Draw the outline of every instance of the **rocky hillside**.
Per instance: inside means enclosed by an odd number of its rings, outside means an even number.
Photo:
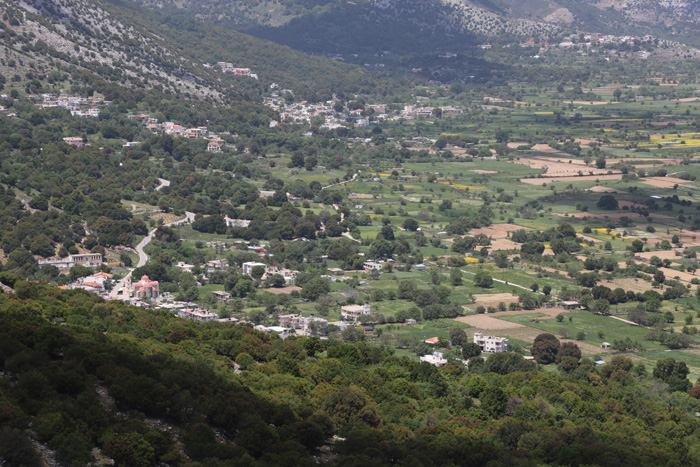
[[[47,76],[52,72],[73,72],[82,70],[93,73],[108,81],[141,88],[159,88],[167,92],[218,101],[233,99],[254,99],[273,82],[304,92],[332,92],[337,88],[358,89],[359,83],[374,84],[362,70],[316,57],[310,57],[281,46],[227,29],[201,23],[192,19],[164,17],[158,12],[147,11],[133,4],[95,0],[0,0],[0,73],[8,79],[14,76],[25,78],[29,72]],[[237,67],[250,68],[258,79],[223,73],[215,64],[220,61],[233,63]]]
[[[5,76],[22,75],[28,72],[49,73],[57,68],[90,70],[100,74],[103,78],[139,86],[149,83],[161,86],[174,92],[191,92],[203,96],[218,96],[219,91],[209,84],[206,79],[193,71],[193,64],[183,55],[174,51],[172,44],[155,34],[147,33],[95,2],[83,0],[3,0],[0,5],[3,16],[3,40],[0,45],[1,71]]]

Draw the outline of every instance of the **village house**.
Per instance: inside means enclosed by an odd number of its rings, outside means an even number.
[[[251,275],[252,273],[253,268],[257,266],[262,266],[266,273],[268,268],[267,264],[263,263],[255,262],[246,262],[242,264],[242,270],[244,274]]]
[[[560,301],[559,306],[568,310],[574,310],[580,308],[579,302],[577,301]]]
[[[508,339],[503,337],[489,336],[484,336],[482,332],[478,332],[473,335],[474,343],[480,346],[482,352],[490,353],[503,352],[507,352],[507,343]]]
[[[185,136],[185,129],[180,125],[178,125],[172,122],[165,122],[162,126],[163,132],[170,135],[175,136]]]
[[[212,293],[219,303],[226,304],[230,303],[233,299],[232,295],[230,293],[223,291],[213,291]]]
[[[88,267],[94,268],[102,264],[102,254],[91,253],[87,254],[70,255],[64,259],[46,259],[38,260],[38,265],[40,268],[47,265],[51,265],[56,267],[63,272],[72,268],[77,264]]]
[[[381,271],[382,269],[382,264],[378,262],[371,261],[367,261],[363,264],[364,270],[365,272],[369,274],[373,271]]]
[[[210,274],[216,271],[226,271],[229,267],[228,263],[226,259],[216,259],[214,260],[207,261],[206,272]]]
[[[266,248],[267,247],[263,245],[257,246],[252,245],[247,247],[247,250],[250,251],[257,253],[262,256],[263,254],[267,252]]]
[[[250,225],[251,221],[250,220],[238,219],[232,219],[225,215],[224,220],[226,223],[227,227],[237,227],[246,228]]]
[[[86,145],[82,137],[64,137],[63,140],[66,143],[73,146],[80,148]]]
[[[70,287],[75,289],[80,288],[93,293],[102,294],[106,292],[106,283],[113,278],[113,275],[105,272],[101,272],[88,276],[80,278]]]
[[[426,362],[432,365],[439,367],[445,366],[449,361],[445,358],[441,352],[434,352],[433,354],[427,355],[422,356],[419,358],[421,362]]]
[[[199,322],[206,322],[214,320],[219,316],[212,312],[202,309],[188,309],[186,310],[182,310],[178,312],[178,317],[179,317]]]
[[[298,271],[286,269],[282,269],[275,267],[270,267],[266,273],[265,278],[268,278],[274,275],[279,275],[283,277],[286,285],[293,285],[296,279],[296,275],[298,274]]]
[[[186,263],[182,261],[180,261],[174,266],[178,269],[179,269],[184,272],[192,272],[194,268],[194,265]]]
[[[186,130],[187,136],[193,138],[205,138],[209,136],[209,133],[208,128],[204,127],[199,127],[195,128],[191,128]]]
[[[348,319],[355,321],[362,315],[371,315],[371,307],[368,303],[364,305],[349,305],[341,306],[341,314],[343,318]]]
[[[95,266],[99,266],[103,262],[103,258],[102,254],[98,253],[86,253],[84,254],[69,255],[69,259],[77,264],[89,267]]]

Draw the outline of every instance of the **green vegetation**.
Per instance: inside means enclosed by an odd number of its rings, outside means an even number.
[[[36,444],[54,453],[60,465],[88,465],[95,447],[118,466],[179,465],[692,465],[698,454],[700,357],[699,230],[700,79],[689,48],[681,61],[673,58],[677,45],[639,37],[629,43],[618,37],[605,44],[564,29],[543,31],[535,43],[511,43],[516,33],[505,32],[497,43],[463,29],[451,31],[439,22],[419,30],[404,16],[386,28],[376,27],[395,11],[372,4],[287,3],[253,7],[240,16],[230,16],[241,4],[197,1],[202,17],[216,13],[221,24],[212,27],[176,10],[145,12],[131,2],[76,2],[70,14],[46,4],[38,14],[1,0],[6,9],[0,28],[0,148],[0,283],[0,464],[40,465]],[[66,259],[87,252],[103,254],[104,297],[127,275],[159,281],[160,298],[142,298],[139,309],[77,289],[96,271]],[[363,68],[291,50],[224,28],[233,24],[265,37],[284,36],[295,45],[371,66]],[[175,317],[168,309],[201,307],[229,320],[195,324]],[[476,333],[508,339],[507,352],[490,353],[474,342]],[[258,78],[227,72],[219,62],[250,68]],[[461,47],[447,53],[437,45],[450,33]],[[425,17],[445,17],[444,7],[423,5]],[[47,44],[49,36],[73,45],[62,52]],[[426,79],[414,82],[390,77],[409,73]],[[594,10],[572,7],[584,22]],[[353,21],[370,11],[377,22]],[[356,36],[338,49],[337,37]],[[326,26],[309,34],[319,20]]]
[[[583,462],[602,465],[636,462],[642,465],[692,462],[700,422],[689,414],[700,409],[700,402],[684,392],[690,387],[685,364],[666,357],[651,371],[620,356],[598,370],[589,359],[581,359],[574,345],[562,344],[558,359],[560,374],[539,371],[517,354],[495,354],[485,362],[475,357],[468,371],[453,362],[440,369],[364,343],[351,344],[301,337],[284,340],[242,326],[214,323],[203,326],[174,318],[170,314],[103,301],[82,291],[65,292],[17,281],[17,295],[0,294],[2,397],[3,428],[0,438],[0,455],[14,465],[42,465],[31,445],[30,436],[52,449],[60,463],[91,462],[93,445],[121,466],[217,462],[232,465],[312,465],[317,455],[325,462],[363,462],[370,457],[374,465],[390,465],[393,461],[480,464],[497,457],[510,465]],[[557,419],[567,418],[566,428]],[[571,438],[571,429],[581,435]]]

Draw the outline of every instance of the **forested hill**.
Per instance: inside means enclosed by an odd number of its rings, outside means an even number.
[[[391,86],[371,78],[363,69],[317,57],[311,57],[283,46],[223,28],[197,22],[191,17],[170,17],[142,9],[131,3],[90,0],[21,0],[1,0],[0,11],[4,20],[0,23],[0,74],[7,76],[36,72],[46,75],[57,71],[88,70],[109,81],[139,88],[155,87],[168,92],[217,101],[232,102],[241,98],[259,100],[259,94],[274,82],[283,87],[294,89],[299,95],[310,100],[330,98],[333,92],[379,92]],[[258,79],[236,76],[222,72],[216,62],[228,62],[238,67],[251,69]]]
[[[345,465],[456,465],[471,466],[598,465],[603,466],[696,465],[700,454],[700,421],[687,414],[699,410],[698,400],[670,389],[686,385],[682,363],[662,359],[651,374],[621,355],[599,369],[590,360],[564,356],[558,373],[539,371],[534,364],[513,353],[493,354],[485,363],[471,363],[469,372],[454,362],[441,369],[361,343],[354,344],[262,334],[249,327],[221,323],[197,324],[178,319],[168,313],[129,307],[118,302],[107,302],[80,290],[67,291],[22,281],[4,272],[0,278],[16,292],[0,294],[0,455],[7,465],[39,466],[52,457],[61,465],[83,465],[112,458],[115,466],[188,465],[216,466]]]

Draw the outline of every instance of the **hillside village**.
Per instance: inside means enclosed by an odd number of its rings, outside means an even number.
[[[310,103],[306,101],[297,102],[293,101],[289,102],[278,94],[274,93],[269,97],[265,97],[263,103],[274,111],[279,112],[280,121],[274,120],[270,123],[271,128],[277,126],[280,122],[295,123],[312,123],[321,122],[319,127],[329,130],[352,127],[362,128],[388,121],[396,121],[432,118],[436,115],[455,116],[465,112],[462,108],[447,106],[433,108],[429,106],[404,105],[400,110],[391,110],[388,104],[371,104],[353,109],[345,107],[341,108],[334,107],[334,101],[328,101],[324,103]],[[287,91],[286,96],[293,96],[292,91]]]

